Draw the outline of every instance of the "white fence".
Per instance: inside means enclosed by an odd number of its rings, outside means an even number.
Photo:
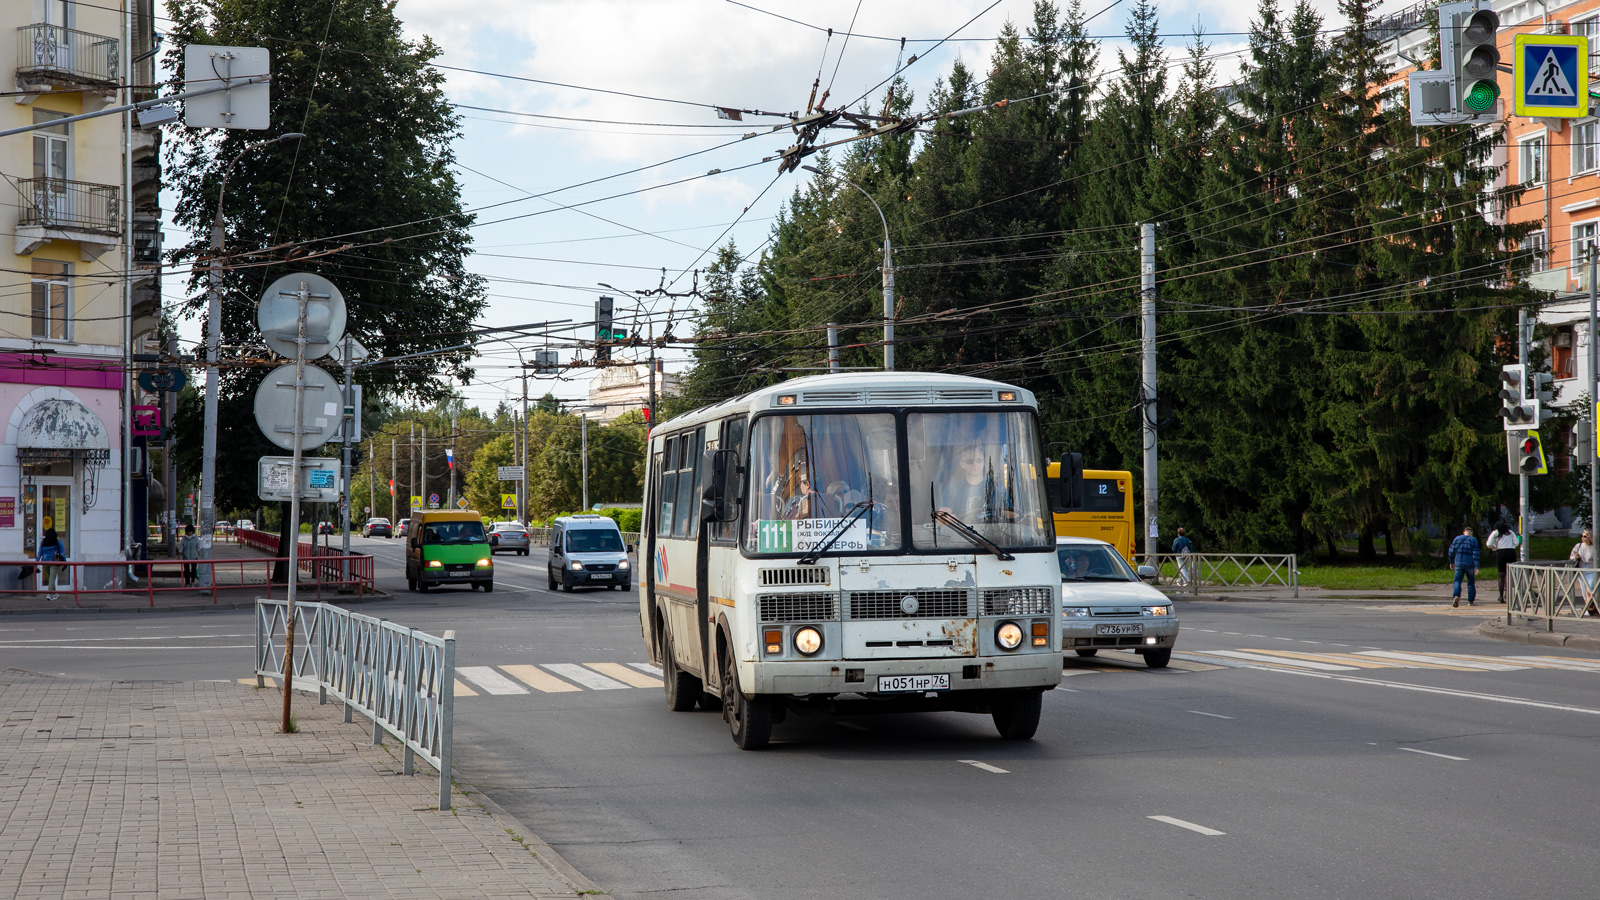
[[[413,774],[414,756],[420,756],[439,771],[439,809],[450,809],[455,633],[447,630],[442,638],[320,602],[295,604],[294,683],[318,687],[319,702],[326,703],[330,694],[345,705],[345,722],[357,711],[372,720],[372,742],[381,745],[385,731],[403,743],[404,774]],[[255,669],[258,686],[264,686],[264,677],[285,677],[283,646],[288,614],[287,601],[257,600],[255,622]]]
[[[1555,618],[1580,618],[1588,610],[1595,609],[1594,586],[1599,573],[1592,569],[1577,569],[1564,564],[1538,564],[1514,563],[1509,566],[1509,590],[1507,600],[1507,624],[1515,614],[1531,618],[1546,618],[1548,630],[1553,631]]]
[[[1228,588],[1234,590],[1286,589],[1299,596],[1297,557],[1293,554],[1239,554],[1205,553],[1171,554],[1156,554],[1157,579],[1151,583],[1185,589],[1197,595],[1203,589]]]

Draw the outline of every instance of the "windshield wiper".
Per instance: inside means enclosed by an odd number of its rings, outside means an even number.
[[[936,509],[933,513],[934,519],[951,527],[965,537],[981,546],[1000,560],[1007,561],[1016,559],[1013,555],[1001,549],[969,525],[951,513]]]
[[[850,526],[876,503],[870,499],[857,502],[813,549],[799,559],[798,564],[803,565],[814,565],[822,555],[828,551],[836,541],[844,535]]]

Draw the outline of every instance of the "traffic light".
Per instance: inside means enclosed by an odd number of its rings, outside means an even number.
[[[559,373],[559,352],[552,350],[536,350],[534,356],[534,371],[536,375],[553,375]]]
[[[1440,4],[1441,63],[1454,79],[1457,112],[1467,116],[1492,115],[1499,95],[1498,70],[1500,55],[1497,46],[1497,34],[1500,24],[1499,16],[1486,6],[1481,8],[1474,2]]]
[[[1519,431],[1531,427],[1536,427],[1536,414],[1525,405],[1527,390],[1527,377],[1526,366],[1519,364],[1508,364],[1503,366],[1500,377],[1501,387],[1499,395],[1503,403],[1500,415],[1503,419],[1503,428],[1507,431]]]
[[[1518,448],[1518,468],[1520,473],[1526,475],[1540,475],[1547,474],[1548,470],[1539,435],[1537,431],[1528,431],[1522,438]]]
[[[595,337],[597,344],[595,352],[595,361],[606,361],[610,359],[610,347],[605,343],[613,340],[613,321],[614,301],[612,297],[602,295],[595,303]]]
[[[1573,454],[1576,465],[1589,465],[1594,463],[1596,459],[1595,450],[1595,434],[1594,423],[1588,419],[1579,419],[1574,428]]]
[[[1553,392],[1548,389],[1552,380],[1552,375],[1548,373],[1529,373],[1527,384],[1528,395],[1523,406],[1530,409],[1533,427],[1537,428],[1554,416],[1554,411],[1544,406],[1553,400]]]

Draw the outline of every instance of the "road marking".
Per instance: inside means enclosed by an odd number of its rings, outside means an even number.
[[[456,673],[489,694],[496,695],[528,694],[527,690],[486,665],[474,667],[458,667]]]
[[[1252,651],[1259,653],[1318,662],[1340,664],[1350,667],[1361,668],[1397,668],[1397,663],[1379,661],[1357,657],[1352,654],[1313,654],[1263,649]]]
[[[68,638],[33,639],[0,639],[0,645],[20,645],[57,642],[65,640],[73,640],[83,642],[177,640],[186,640],[254,637],[253,633],[213,634],[199,635],[164,635],[142,636],[126,636],[111,638],[86,638],[82,637]]]
[[[500,668],[536,690],[546,693],[554,693],[580,691],[581,688],[563,681],[532,665],[504,665]]]
[[[1172,817],[1163,815],[1153,815],[1146,818],[1176,826],[1209,836],[1217,836],[1226,835],[1224,832]]]
[[[1294,661],[1265,654],[1240,651],[1220,650],[1222,651],[1204,651],[1205,655],[1268,663],[1279,666],[1289,666],[1314,669],[1326,671],[1355,671],[1358,667],[1345,665],[1340,665],[1310,661]]]
[[[1415,662],[1439,664],[1444,661],[1437,657],[1416,653],[1407,653],[1392,651],[1375,650],[1362,652],[1360,655],[1386,659],[1394,659]],[[1450,660],[1468,668],[1490,671],[1518,671],[1525,667],[1486,662],[1471,662],[1463,660]]]
[[[975,760],[958,760],[958,762],[969,765],[982,770],[997,774],[1009,774],[1008,770]]]
[[[1292,674],[1359,684],[1488,701],[1600,716],[1600,709],[1572,706],[1523,698],[1385,681],[1381,680],[1265,666],[1253,666],[1256,670]]]
[[[589,670],[577,664],[565,663],[567,664],[542,664],[542,667],[586,687],[597,690],[626,689],[627,685]]]
[[[1466,758],[1413,748],[1405,747],[1400,747],[1399,750],[1437,757],[1455,761],[1471,761]]]
[[[1188,710],[1189,713],[1210,717],[1229,720],[1235,719],[1233,717],[1196,710]]]
[[[663,672],[661,668],[648,663],[629,663],[630,666],[643,672],[659,677],[663,677]],[[633,628],[631,624],[625,627]]]
[[[1600,671],[1600,661],[1550,656],[1512,656],[1505,658],[1515,660],[1554,665],[1580,671]]]
[[[641,688],[661,687],[663,683],[661,679],[645,675],[618,663],[608,663],[584,663],[587,667],[624,683]]]
[[[453,696],[460,697],[478,696],[478,693],[469,687],[459,679],[454,679],[453,688]]]

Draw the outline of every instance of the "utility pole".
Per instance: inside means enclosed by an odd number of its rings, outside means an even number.
[[[1600,370],[1600,349],[1596,343],[1597,327],[1597,290],[1596,278],[1597,270],[1597,249],[1595,243],[1588,245],[1589,257],[1589,356],[1588,360],[1589,376],[1589,403],[1588,416],[1580,422],[1579,427],[1585,427],[1589,429],[1588,442],[1592,452],[1589,459],[1591,504],[1590,517],[1591,534],[1600,524],[1600,467],[1596,464],[1600,456],[1600,449],[1594,446],[1597,430],[1597,417],[1600,413]]]
[[[420,455],[420,486],[419,495],[425,511],[428,507],[427,478],[426,464],[427,454],[427,442],[426,427],[421,428]]]
[[[588,429],[586,413],[580,412],[581,421],[582,459],[582,509],[587,512],[589,508],[589,462],[587,436]]]
[[[518,430],[521,443],[521,461],[523,476],[520,486],[519,499],[519,521],[525,526],[529,524],[528,511],[528,489],[529,485],[528,470],[528,451],[529,435],[527,375],[525,368],[522,372],[522,420]]]
[[[376,435],[369,440],[369,453],[368,457],[369,467],[369,500],[368,509],[372,511],[368,513],[369,518],[377,509],[375,495],[376,477],[377,479]]]
[[[416,425],[414,419],[410,422],[410,440],[408,444],[408,459],[410,475],[407,487],[407,500],[408,518],[414,511],[411,506],[410,498],[416,495],[417,480],[416,439]]]
[[[399,519],[398,512],[398,503],[399,489],[397,459],[397,439],[391,438],[391,468],[390,489],[391,497],[390,508],[391,534],[398,526]]]
[[[458,423],[457,408],[452,398],[451,423],[451,449],[449,459],[448,473],[449,483],[448,492],[450,508],[454,508],[456,499],[456,474],[455,465],[457,449],[458,431]]]
[[[342,473],[341,540],[342,555],[348,557],[350,552],[350,531],[349,526],[353,504],[352,487],[352,439],[356,418],[354,413],[353,362],[351,358],[351,336],[347,327],[343,339],[342,363],[344,370],[344,387],[342,407],[343,428],[341,464]],[[341,564],[341,581],[348,582],[348,560]]]
[[[1529,493],[1530,483],[1528,473],[1524,470],[1519,475],[1519,517],[1518,530],[1522,537],[1519,547],[1519,561],[1526,563],[1529,559],[1529,549],[1528,544],[1530,512],[1530,500]],[[1528,321],[1526,309],[1520,309],[1518,313],[1518,342],[1519,364],[1526,367],[1528,360],[1529,346]],[[1538,423],[1534,421],[1533,427],[1537,429]]]
[[[649,360],[648,417],[646,434],[647,438],[656,423],[657,387],[657,366],[653,333],[653,320],[649,326],[649,343],[650,349]]]
[[[1159,547],[1156,415],[1157,409],[1156,334],[1155,227],[1154,223],[1142,223],[1141,227],[1141,290],[1142,336],[1142,371],[1140,397],[1143,439],[1143,467],[1146,532],[1146,564],[1155,565]]]

